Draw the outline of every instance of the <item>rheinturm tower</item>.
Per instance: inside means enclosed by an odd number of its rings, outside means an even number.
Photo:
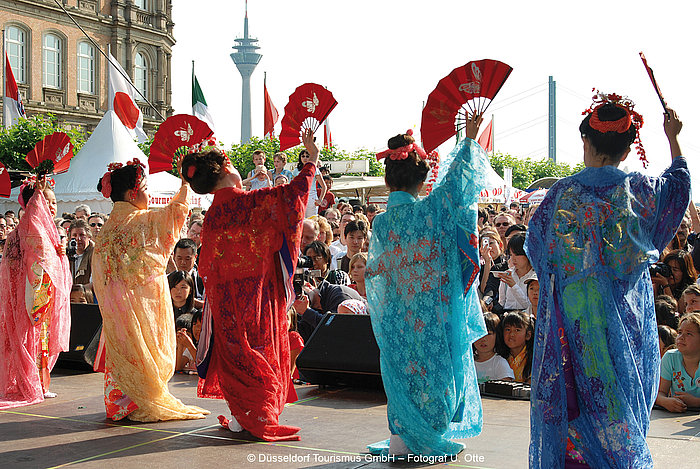
[[[236,44],[232,47],[237,51],[230,54],[242,77],[241,138],[241,143],[247,143],[250,139],[252,135],[250,78],[256,67],[262,57],[257,51],[260,47],[256,45],[257,39],[249,37],[247,9],[247,0],[244,23],[244,37],[235,39]]]

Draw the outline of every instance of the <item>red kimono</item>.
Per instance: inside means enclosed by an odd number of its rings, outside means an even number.
[[[300,246],[301,228],[309,190],[316,166],[308,163],[290,184],[247,192],[234,188],[228,188],[217,191],[203,225],[199,272],[203,277],[213,320],[213,341],[208,370],[198,389],[199,397],[210,397],[221,393],[227,402],[232,414],[244,429],[266,441],[297,440],[299,428],[277,424],[287,398],[290,365],[287,308],[292,294],[290,273],[296,264]]]

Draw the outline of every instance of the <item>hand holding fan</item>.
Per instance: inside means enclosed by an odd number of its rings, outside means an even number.
[[[659,87],[655,79],[653,71],[648,65],[644,54],[640,51],[639,55],[649,76],[653,86],[661,102],[665,114],[669,114],[668,113],[667,105],[663,97]]]
[[[35,145],[35,147],[27,154],[26,159],[27,163],[39,174],[57,174],[65,172],[70,168],[70,161],[73,156],[73,146],[68,135],[63,132],[56,132],[45,137]]]
[[[210,145],[216,144],[212,131],[206,123],[194,116],[185,114],[180,114],[169,117],[159,127],[150,148],[149,161],[149,173],[152,174],[173,169],[175,160],[182,152],[181,148],[191,149],[204,143]]]
[[[436,87],[430,94],[422,113],[421,136],[426,152],[430,152],[466,126],[466,115],[475,113],[482,116],[512,71],[512,67],[498,61],[485,59],[478,61],[473,61],[455,69],[448,75],[439,81]]]
[[[11,181],[9,173],[5,166],[0,161],[0,197],[9,198],[11,194]]]
[[[301,132],[309,127],[314,133],[338,103],[331,92],[322,86],[314,83],[307,83],[298,87],[290,97],[288,104],[284,107],[285,114],[282,120],[282,128],[280,134],[280,150],[284,151],[301,143]]]

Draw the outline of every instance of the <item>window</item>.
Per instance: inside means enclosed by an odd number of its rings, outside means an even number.
[[[147,62],[143,54],[139,52],[136,54],[134,62],[134,84],[137,90],[139,90],[143,96],[147,98],[147,85],[148,87],[147,79],[147,75],[148,69]],[[142,100],[143,97],[137,96],[137,100]]]
[[[53,34],[47,34],[44,36],[43,61],[43,83],[45,87],[60,89],[62,87],[61,78],[61,39],[57,36]]]
[[[26,67],[26,48],[27,34],[21,29],[15,26],[9,26],[6,31],[6,51],[8,55],[13,74],[17,83],[26,83],[27,76]]]
[[[78,46],[78,92],[84,93],[95,94],[95,49],[90,43],[82,42]]]
[[[143,10],[146,10],[147,8],[147,0],[134,0],[134,5],[139,8]]]

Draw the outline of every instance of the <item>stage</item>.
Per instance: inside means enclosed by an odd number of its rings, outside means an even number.
[[[344,469],[359,468],[371,469],[391,467],[441,467],[488,468],[526,468],[529,433],[529,403],[525,401],[484,398],[484,429],[480,436],[465,441],[467,449],[453,460],[398,462],[376,460],[366,453],[365,445],[388,437],[385,396],[379,391],[320,388],[316,386],[296,386],[300,400],[286,408],[280,422],[301,427],[301,441],[277,443],[252,442],[233,438],[232,433],[220,427],[217,420],[218,414],[229,415],[224,401],[196,398],[196,377],[178,374],[170,381],[171,392],[188,404],[194,404],[212,411],[206,419],[155,423],[112,422],[104,418],[102,374],[54,370],[51,389],[59,396],[33,406],[0,411],[0,468],[26,468],[73,467],[106,469],[111,468],[261,468],[304,467]],[[699,413],[677,414],[654,410],[648,440],[657,468],[691,467],[700,457],[700,417]]]

